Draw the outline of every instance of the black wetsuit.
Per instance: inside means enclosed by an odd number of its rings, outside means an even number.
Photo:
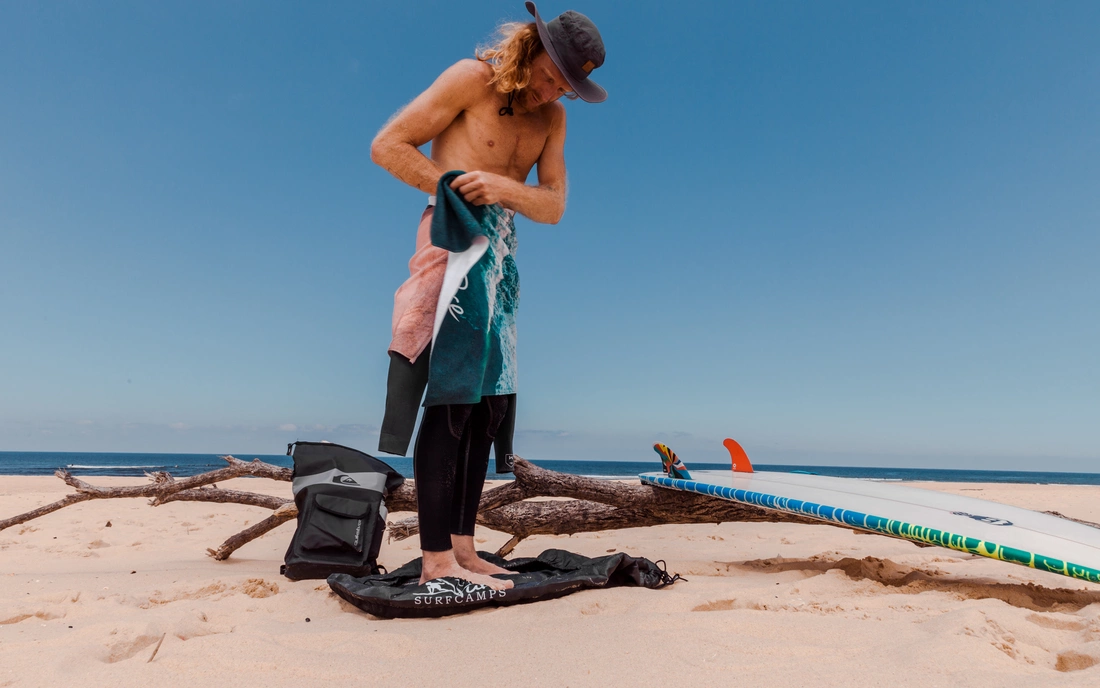
[[[478,508],[486,475],[490,451],[496,434],[514,402],[515,395],[484,396],[478,404],[453,404],[426,407],[414,450],[414,475],[417,492],[421,547],[423,551],[440,552],[452,549],[451,534],[473,536]]]
[[[436,317],[429,355],[421,354],[414,365],[397,352],[392,352],[386,412],[380,446],[384,451],[398,449],[411,428],[410,401],[419,400],[421,388],[425,390],[425,411],[413,453],[422,550],[437,552],[451,550],[451,535],[473,535],[490,452],[497,437],[498,471],[505,452],[504,469],[510,470],[511,439],[516,395],[515,316],[519,295],[519,279],[514,257],[516,246],[514,214],[497,204],[475,207],[449,186],[462,171],[447,171],[439,180],[431,222],[431,244],[450,252],[439,295]]]

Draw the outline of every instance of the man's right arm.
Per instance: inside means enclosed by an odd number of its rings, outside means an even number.
[[[443,170],[417,149],[430,141],[446,129],[463,110],[472,105],[477,96],[486,86],[484,65],[475,60],[463,60],[447,69],[433,84],[387,122],[372,142],[371,159],[400,180],[428,194],[434,193]]]

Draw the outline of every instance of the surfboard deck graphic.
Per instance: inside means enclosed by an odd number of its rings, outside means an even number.
[[[640,474],[643,484],[703,494],[798,515],[925,544],[935,545],[1030,567],[1100,584],[1100,529],[1050,515],[985,500],[905,486],[863,480],[816,475],[762,471],[748,473],[728,471],[691,471],[691,480],[673,478],[658,472]]]

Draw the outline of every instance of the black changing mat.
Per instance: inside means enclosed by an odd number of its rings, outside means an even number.
[[[549,549],[536,558],[504,559],[493,554],[479,552],[482,558],[515,573],[507,577],[515,583],[511,589],[496,592],[486,586],[451,577],[437,579],[420,586],[421,562],[419,558],[390,573],[356,578],[348,574],[332,574],[327,580],[331,588],[341,597],[357,607],[375,616],[392,618],[439,617],[491,606],[502,606],[553,599],[584,589],[620,586],[639,586],[654,589],[666,586],[678,580],[679,576],[670,576],[658,563],[620,553],[594,558],[589,558],[563,550]]]

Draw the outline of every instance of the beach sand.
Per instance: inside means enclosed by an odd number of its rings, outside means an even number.
[[[1100,586],[988,559],[835,527],[758,523],[653,527],[564,537],[541,536],[522,541],[513,556],[534,556],[548,548],[563,548],[593,557],[617,550],[659,561],[689,579],[662,590],[627,588],[580,592],[565,598],[433,620],[383,620],[368,616],[331,594],[324,581],[290,582],[277,572],[294,525],[289,523],[217,563],[205,551],[271,512],[233,504],[172,503],[153,508],[144,499],[87,501],[0,533],[0,686],[421,686],[753,685],[834,686],[868,682],[906,686],[1001,686],[1021,680],[1030,685],[1100,685]],[[1100,487],[925,483],[916,485],[1100,522]],[[8,518],[59,498],[71,490],[55,477],[0,477],[0,517]],[[416,538],[384,544],[380,562],[392,569],[419,555]],[[289,484],[240,478],[219,486],[289,496]],[[506,535],[479,529],[478,546],[492,552],[506,541]],[[90,479],[100,485],[139,484],[140,478]]]

